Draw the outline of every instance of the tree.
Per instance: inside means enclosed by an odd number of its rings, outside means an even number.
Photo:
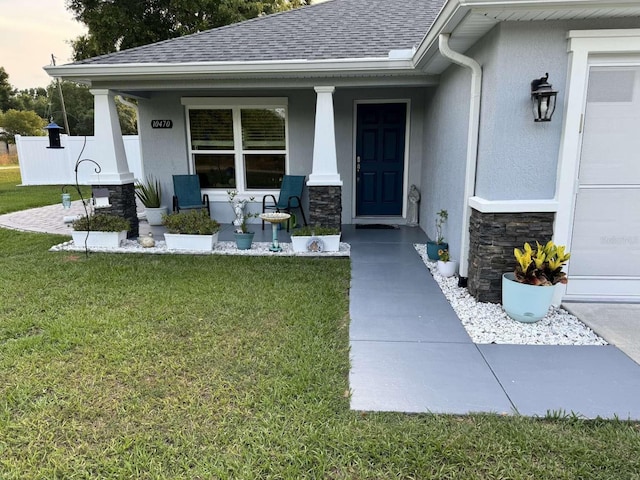
[[[306,4],[306,0],[111,0],[68,0],[67,7],[74,15],[75,19],[87,26],[89,32],[73,40],[74,59],[78,60],[194,33],[263,15],[291,9]]]
[[[15,135],[36,136],[41,136],[45,135],[44,127],[47,125],[46,121],[39,116],[36,112],[30,111],[20,111],[11,109],[4,113],[0,113],[0,126],[4,131],[0,133],[0,140],[10,143],[15,143]]]
[[[11,101],[13,94],[14,90],[9,81],[9,76],[5,70],[4,67],[0,67],[0,112],[9,110],[12,106]]]

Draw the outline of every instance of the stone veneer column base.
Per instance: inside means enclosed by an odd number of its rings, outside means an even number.
[[[549,212],[523,213],[482,213],[472,208],[470,224],[470,242],[468,280],[468,291],[479,301],[484,302],[501,303],[501,285],[503,273],[513,271],[515,267],[514,248],[522,248],[525,242],[533,244],[537,241],[541,243],[545,243],[552,239],[555,213]]]
[[[133,183],[119,185],[94,185],[93,188],[107,188],[109,192],[109,199],[110,207],[97,209],[96,213],[104,213],[119,216],[125,218],[130,222],[131,228],[127,236],[129,238],[137,238],[139,234],[139,223],[137,215],[135,196],[135,189]]]
[[[320,225],[326,227],[341,228],[341,186],[309,186],[309,225]]]

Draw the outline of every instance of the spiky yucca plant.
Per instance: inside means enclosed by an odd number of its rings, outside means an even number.
[[[149,174],[146,178],[144,183],[138,181],[135,185],[135,194],[145,207],[150,208],[161,208],[162,191],[160,182]]]
[[[554,285],[558,283],[566,284],[568,280],[566,274],[561,270],[570,257],[570,253],[565,252],[565,246],[557,246],[550,240],[546,245],[542,246],[540,243],[536,242],[537,249],[535,251],[529,243],[525,243],[523,252],[519,248],[514,249],[514,253],[517,263],[514,274],[517,281],[521,283],[543,286]]]

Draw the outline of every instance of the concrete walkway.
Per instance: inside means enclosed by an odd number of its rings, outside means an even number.
[[[350,297],[351,333],[351,368],[352,409],[363,410],[449,413],[490,412],[538,416],[573,413],[589,418],[640,419],[640,366],[615,346],[561,346],[477,345],[472,342],[413,247],[412,243],[425,243],[427,239],[419,229],[377,230],[356,230],[350,225],[343,230],[343,241],[351,243],[352,277]]]
[[[360,230],[351,225],[344,227],[342,240],[351,244],[352,277],[350,294],[351,388],[353,409],[362,410],[463,414],[471,412],[490,412],[538,416],[573,413],[589,418],[602,417],[640,420],[640,366],[615,346],[555,346],[477,345],[472,342],[454,312],[413,247],[413,243],[425,243],[427,238],[419,228]],[[630,332],[640,332],[637,306],[613,309],[595,304],[569,304],[570,309],[609,341],[633,352],[637,351],[638,341],[629,341]],[[28,231],[68,234],[70,227],[61,221],[63,216],[83,213],[81,205],[76,201],[71,211],[55,205],[0,216],[0,226]],[[626,321],[610,322],[609,313],[618,310]],[[141,222],[141,235],[150,230],[148,224]],[[270,234],[257,231],[267,239]]]

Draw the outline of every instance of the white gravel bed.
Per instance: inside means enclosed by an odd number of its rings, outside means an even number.
[[[338,252],[306,252],[298,253],[293,251],[290,243],[281,242],[282,252],[273,252],[268,249],[273,244],[270,242],[253,242],[251,249],[245,250],[239,250],[234,241],[220,241],[215,244],[213,250],[205,252],[197,251],[167,249],[165,241],[156,241],[156,247],[146,248],[139,244],[138,241],[127,239],[119,248],[105,248],[89,247],[89,252],[114,253],[132,253],[155,254],[180,254],[221,255],[262,256],[300,256],[323,257],[350,257],[350,245],[346,243],[340,243],[340,247]],[[53,252],[62,251],[85,252],[85,245],[76,245],[72,240],[52,247],[48,250]]]
[[[521,323],[510,318],[504,312],[500,304],[478,302],[469,294],[468,290],[457,286],[458,280],[457,276],[446,278],[438,273],[436,262],[428,259],[425,244],[414,244],[416,249],[461,321],[474,343],[483,344],[569,345],[607,345],[607,342],[596,334],[576,317],[561,308],[551,307],[548,314],[541,320],[535,323]]]

